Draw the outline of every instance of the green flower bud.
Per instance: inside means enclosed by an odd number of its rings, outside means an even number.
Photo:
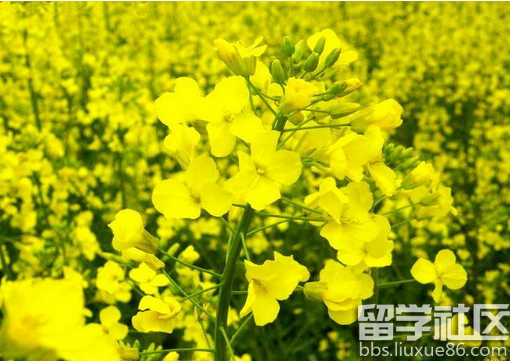
[[[346,85],[347,85],[343,92],[337,95],[340,97],[345,96],[355,91],[361,87],[362,86],[362,82],[357,78],[352,78],[345,81]]]
[[[336,119],[347,116],[355,112],[361,108],[360,104],[356,103],[341,103],[329,108],[329,113],[330,111],[331,118]]]
[[[325,293],[327,290],[327,286],[325,282],[309,282],[304,285],[304,287],[303,292],[307,299],[313,301],[318,301],[323,302],[323,297]]]
[[[348,86],[347,82],[343,81],[337,81],[328,89],[327,93],[337,96],[343,92]]]
[[[304,54],[305,50],[306,44],[302,38],[295,46],[295,50],[292,56],[292,60],[294,64],[298,64],[301,60]]]
[[[323,51],[325,47],[326,39],[325,37],[321,37],[317,42],[313,50],[316,53],[321,54]]]
[[[292,56],[294,54],[295,50],[295,48],[291,37],[287,35],[283,37],[282,48],[282,50],[285,56],[288,57]]]
[[[304,71],[308,72],[312,72],[318,67],[319,59],[319,54],[314,52],[306,59],[306,60],[303,67]]]
[[[270,66],[270,70],[272,77],[274,81],[275,82],[279,84],[284,84],[286,78],[285,75],[283,68],[280,61],[278,59],[274,59],[271,63]]]
[[[327,68],[331,67],[336,63],[339,58],[341,54],[341,48],[336,48],[331,51],[326,58],[325,63],[325,67]]]

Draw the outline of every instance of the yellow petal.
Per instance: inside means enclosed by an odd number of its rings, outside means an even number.
[[[101,324],[108,327],[119,321],[120,317],[121,319],[121,314],[118,308],[114,306],[109,306],[101,310],[99,316]]]
[[[445,271],[452,267],[456,262],[456,257],[454,253],[450,250],[446,249],[442,249],[444,250],[439,251],[435,259],[435,264],[437,272],[438,275],[442,275]]]
[[[143,311],[145,310],[149,310],[157,312],[163,315],[167,315],[171,314],[171,310],[169,306],[163,301],[154,297],[150,296],[144,296],[141,300],[139,304],[139,310]]]
[[[241,311],[240,312],[240,317],[244,317],[252,311],[252,306],[256,298],[256,294],[254,286],[254,281],[251,281],[249,284],[247,298],[245,303]]]
[[[383,163],[376,163],[368,165],[368,169],[372,177],[383,194],[389,197],[393,195],[396,189],[396,173],[390,168]]]
[[[255,115],[250,113],[242,113],[235,118],[232,122],[230,126],[230,133],[246,142],[251,143],[255,136],[260,133],[265,131],[261,119]]]
[[[443,286],[442,282],[438,279],[436,279],[435,282],[435,288],[433,292],[432,296],[435,302],[438,303],[440,300],[441,299]]]
[[[422,284],[433,283],[436,278],[436,272],[435,267],[433,263],[423,258],[421,258],[416,261],[411,270],[411,273],[414,278],[415,279]]]
[[[281,195],[279,188],[276,183],[276,182],[265,177],[258,176],[249,188],[245,192],[244,198],[255,210],[260,210],[276,201],[276,200],[280,199]]]
[[[236,142],[236,137],[232,135],[230,129],[231,125],[225,121],[220,123],[208,123],[207,128],[208,134],[211,147],[211,152],[214,156],[219,157],[224,157],[230,154],[234,147]]]
[[[301,159],[299,154],[291,151],[284,150],[280,150],[275,153],[274,157],[271,162],[267,164],[266,172],[266,176],[282,184],[286,185],[290,185],[294,183],[299,177],[301,173],[302,167]]]
[[[215,161],[209,157],[205,154],[198,157],[191,162],[186,172],[186,179],[187,185],[197,193],[199,193],[204,185],[208,183],[215,183],[219,177],[219,173]]]
[[[201,190],[201,194],[200,198],[201,202],[201,206],[210,214],[213,216],[219,217],[223,215],[228,212],[231,206],[233,199],[233,195],[229,192],[223,189],[218,185],[214,183],[208,183],[203,186]]]
[[[357,307],[346,311],[342,310],[338,311],[333,311],[329,309],[328,312],[329,315],[332,320],[341,325],[348,325],[354,323],[358,318],[358,311]]]
[[[279,303],[274,298],[269,295],[257,295],[252,305],[252,309],[254,316],[256,326],[263,326],[274,321],[276,319],[280,309]]]
[[[448,288],[453,290],[462,288],[465,284],[467,280],[467,274],[463,267],[458,264],[456,264],[444,270],[443,274],[439,276],[443,284],[447,286]]]
[[[164,180],[158,184],[153,191],[152,200],[154,207],[167,218],[186,218],[195,219],[199,217],[201,209],[198,200],[193,198],[188,187],[175,180]]]

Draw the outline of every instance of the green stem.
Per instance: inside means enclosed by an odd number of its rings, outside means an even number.
[[[186,262],[170,254],[169,254],[161,249],[158,250],[158,251],[178,263],[185,266],[211,275],[220,278],[223,276],[219,274],[207,269],[202,268]]]
[[[409,279],[405,280],[391,282],[383,283],[377,285],[378,288],[386,287],[395,285],[399,285],[401,284],[415,282],[415,279]]]
[[[318,218],[299,217],[283,215],[265,213],[261,212],[258,212],[257,215],[262,216],[268,217],[285,219],[290,220],[298,220],[307,221],[322,222],[326,220]]]
[[[140,355],[145,355],[162,353],[175,352],[190,352],[188,351],[195,352],[210,352],[214,351],[211,349],[191,348],[176,348],[174,349],[164,349],[157,351],[141,352]]]
[[[216,319],[208,312],[198,303],[184,291],[170,275],[164,270],[162,270],[161,273],[164,274],[174,287],[188,300],[196,307],[203,312],[206,316],[212,320]]]
[[[238,337],[248,326],[250,321],[253,320],[254,316],[252,313],[242,322],[242,323],[235,333],[233,335],[230,340],[230,344],[233,345],[234,342]]]
[[[232,237],[231,244],[229,248],[222,279],[222,285],[220,289],[215,332],[215,360],[225,361],[228,357],[228,352],[226,340],[222,334],[222,330],[227,328],[227,324],[228,314],[232,293],[233,284],[235,276],[236,266],[238,260],[242,249],[242,242],[241,235],[246,234],[255,213],[252,208],[247,207],[244,211],[239,225]]]
[[[180,303],[194,297],[216,289],[220,287],[222,285],[220,284],[219,284],[212,287],[202,290],[193,293],[188,295],[188,296],[183,298],[179,301]]]
[[[0,244],[0,256],[2,267],[4,274],[7,278],[7,280],[12,280],[13,278],[12,273],[8,264],[5,257],[3,249],[3,244]]]
[[[345,127],[348,125],[346,124],[339,124],[335,125],[331,125],[319,126],[314,126],[291,128],[286,129],[281,132],[294,132],[298,131],[315,129],[330,128],[336,128]]]

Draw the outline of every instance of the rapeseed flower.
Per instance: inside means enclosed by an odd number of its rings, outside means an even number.
[[[467,273],[461,265],[456,263],[456,257],[454,253],[448,249],[444,249],[439,251],[435,258],[435,262],[433,263],[423,258],[418,259],[411,269],[411,273],[414,278],[415,279],[422,284],[435,283],[435,288],[432,295],[435,302],[439,302],[441,298],[443,286],[445,286],[452,290],[460,289],[464,286],[467,280]]]
[[[272,322],[276,319],[280,308],[278,301],[287,300],[300,281],[305,281],[309,279],[309,273],[306,267],[301,265],[290,256],[284,256],[277,252],[274,252],[274,260],[268,260],[262,265],[257,265],[246,260],[244,261],[246,269],[246,277],[249,282],[248,296],[245,304],[240,313],[241,318],[251,312],[253,312],[256,325],[262,326]]]

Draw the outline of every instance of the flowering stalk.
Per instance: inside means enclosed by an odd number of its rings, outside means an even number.
[[[215,360],[227,360],[228,356],[228,348],[226,340],[222,334],[221,330],[226,330],[227,326],[227,320],[230,302],[231,300],[233,283],[236,269],[236,262],[238,261],[242,248],[242,235],[246,235],[254,215],[254,211],[251,207],[247,206],[244,211],[239,225],[232,237],[227,256],[226,262],[222,276],[222,285],[219,294],[219,301],[217,310],[215,334]]]

